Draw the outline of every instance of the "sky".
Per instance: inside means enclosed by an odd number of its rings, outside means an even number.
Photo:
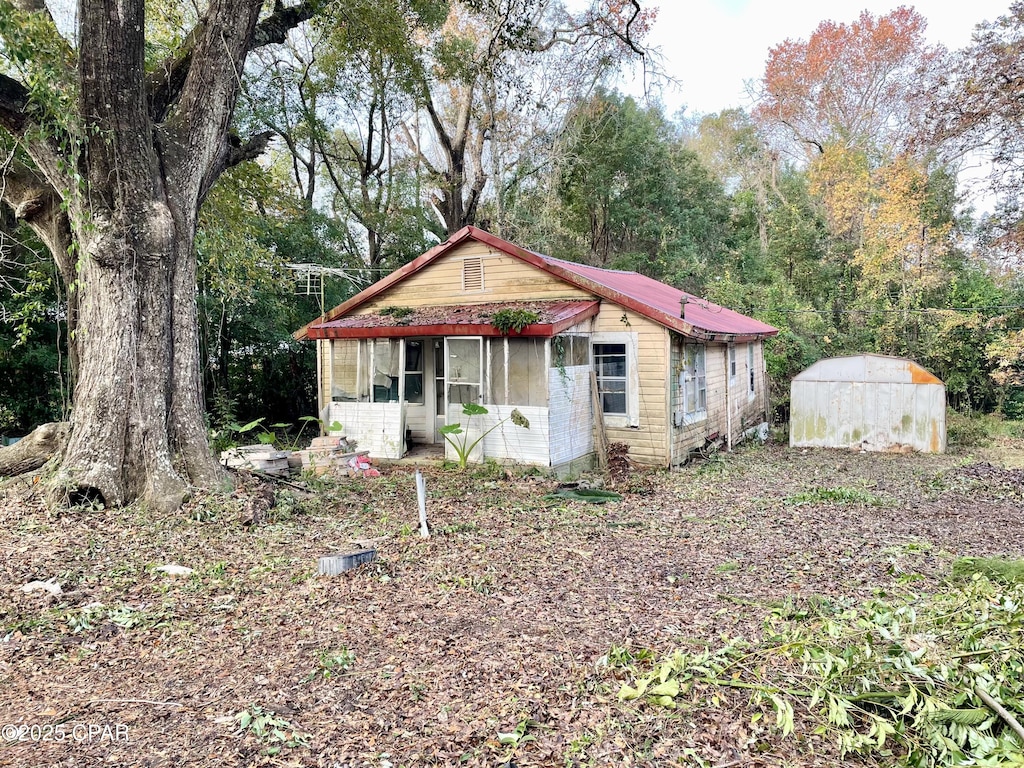
[[[788,39],[807,40],[821,21],[828,19],[840,23],[852,23],[865,10],[876,16],[884,15],[899,6],[901,2],[875,2],[871,0],[830,0],[826,3],[807,0],[648,0],[643,6],[660,7],[649,42],[661,50],[666,70],[681,83],[679,91],[663,91],[662,98],[668,115],[673,115],[684,105],[688,116],[718,112],[729,107],[750,107],[745,88],[746,81],[756,81],[762,76],[769,49]],[[901,4],[910,5],[928,20],[927,36],[932,43],[941,43],[952,50],[966,46],[976,25],[983,21],[992,20],[1008,11],[1010,0],[922,0],[916,3],[908,1]],[[635,85],[625,89],[631,92],[637,89]]]

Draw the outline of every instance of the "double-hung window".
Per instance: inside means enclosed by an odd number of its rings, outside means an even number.
[[[684,403],[684,420],[687,424],[707,419],[707,394],[705,349],[704,345],[686,344],[684,348],[684,362],[683,369],[680,374]]]
[[[603,412],[608,415],[627,415],[627,351],[626,344],[618,343],[594,343],[593,352],[598,389]]]

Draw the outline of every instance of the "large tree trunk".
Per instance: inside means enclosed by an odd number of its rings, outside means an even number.
[[[199,206],[224,168],[260,154],[270,137],[265,133],[246,143],[229,140],[229,126],[247,53],[251,48],[283,40],[289,29],[313,15],[311,2],[287,7],[280,3],[257,25],[262,0],[208,0],[202,19],[167,60],[147,74],[144,0],[90,0],[78,4],[76,41],[46,51],[45,84],[60,68],[78,87],[54,92],[52,101],[37,102],[33,91],[0,70],[0,125],[34,162],[3,171],[11,183],[0,184],[0,197],[37,232],[51,250],[72,293],[68,323],[75,328],[70,349],[77,368],[69,435],[50,485],[54,495],[66,500],[98,499],[117,506],[138,500],[162,512],[178,508],[191,486],[211,487],[226,480],[210,451],[205,429],[196,302],[196,263],[193,249]],[[15,0],[14,30],[23,22],[48,27],[53,41],[62,39],[43,2]],[[54,114],[49,110],[72,90],[79,95],[76,114]],[[0,58],[4,51],[6,26],[0,24]]]
[[[57,494],[68,494],[72,501],[93,496],[116,506],[137,499],[163,512],[180,506],[190,485],[211,487],[222,475],[210,451],[204,428],[194,288],[195,264],[192,254],[193,230],[183,231],[164,201],[150,200],[148,205],[137,206],[130,217],[122,213],[90,218],[92,233],[80,232],[77,239],[84,245],[79,276],[81,333],[75,338],[80,365],[74,396],[71,433],[53,488]]]

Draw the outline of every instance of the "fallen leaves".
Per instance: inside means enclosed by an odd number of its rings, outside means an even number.
[[[429,471],[430,540],[419,538],[415,481],[410,471],[386,468],[380,478],[317,479],[314,494],[298,498],[253,482],[229,497],[199,499],[181,516],[155,520],[138,508],[60,518],[21,498],[0,503],[0,681],[0,722],[104,721],[128,723],[132,744],[92,745],[92,752],[55,743],[1,747],[0,758],[36,764],[182,765],[438,765],[495,766],[507,757],[518,766],[713,764],[741,759],[744,765],[814,765],[818,754],[779,744],[753,726],[742,697],[722,696],[720,710],[647,714],[615,701],[621,682],[596,663],[616,646],[661,653],[680,646],[714,642],[723,633],[757,638],[772,604],[813,595],[858,598],[909,578],[922,590],[946,572],[954,557],[1019,552],[1021,484],[1009,471],[962,465],[958,457],[843,455],[842,485],[836,485],[834,454],[766,448],[727,455],[671,473],[649,473],[619,461],[610,485],[624,497],[601,505],[542,498],[558,484],[545,478]],[[318,557],[351,548],[350,542],[376,546],[379,559],[336,577],[317,577]],[[257,706],[266,718],[288,720],[284,739],[272,743],[237,732],[237,714]],[[820,493],[796,507],[785,499],[820,489],[858,488],[880,499],[880,505],[859,505],[853,493]],[[56,578],[63,592],[44,601],[21,585]],[[287,746],[292,729],[309,736],[309,746]],[[159,568],[183,563],[192,571],[176,577]],[[503,745],[498,734],[516,734],[523,737]]]

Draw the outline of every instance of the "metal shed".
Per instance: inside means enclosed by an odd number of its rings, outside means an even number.
[[[946,447],[945,388],[943,382],[910,359],[871,354],[820,360],[792,380],[791,391],[790,445],[796,447],[856,448],[871,451],[914,450],[924,452],[944,452]]]

